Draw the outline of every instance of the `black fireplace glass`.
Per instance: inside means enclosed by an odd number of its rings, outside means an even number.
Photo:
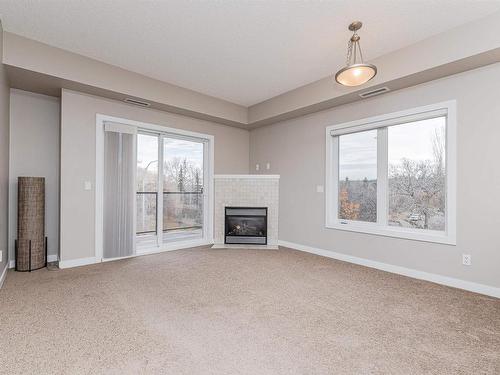
[[[225,244],[259,244],[263,245],[267,244],[267,207],[226,207],[225,212]]]
[[[265,217],[250,217],[228,216],[227,219],[227,231],[226,235],[243,236],[266,236],[266,221]]]

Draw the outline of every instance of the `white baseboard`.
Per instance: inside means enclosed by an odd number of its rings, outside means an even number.
[[[212,245],[214,241],[198,240],[194,240],[190,241],[180,241],[177,243],[172,243],[160,248],[155,247],[151,248],[138,249],[136,254],[128,256],[116,258],[112,258],[102,259],[102,262],[107,262],[137,257],[147,255],[151,255],[171,251],[190,248],[195,247]],[[64,261],[65,260],[59,261],[59,268],[63,269],[93,264],[100,263],[101,261],[100,257],[89,257],[87,258],[82,258]]]
[[[8,268],[8,264],[7,266],[6,264],[0,276],[0,289],[1,289],[5,280],[9,266]]]
[[[83,266],[98,263],[98,262],[96,257],[90,257],[86,258],[82,258],[69,260],[63,260],[59,261],[59,268],[63,269],[68,268]]]
[[[48,255],[47,257],[47,261],[50,262],[57,262],[59,258],[58,259],[58,255],[54,254],[52,255]],[[15,266],[15,261],[14,259],[9,261],[9,268],[14,268]]]
[[[278,245],[285,247],[327,257],[351,263],[381,270],[410,277],[428,281],[473,292],[495,297],[500,299],[500,288],[449,277],[403,267],[352,256],[327,250],[280,240]]]

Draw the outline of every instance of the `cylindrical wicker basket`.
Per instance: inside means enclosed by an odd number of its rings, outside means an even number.
[[[46,266],[46,250],[45,227],[45,178],[41,177],[18,177],[18,216],[17,235],[16,258],[16,270],[21,271],[29,271],[41,268]]]

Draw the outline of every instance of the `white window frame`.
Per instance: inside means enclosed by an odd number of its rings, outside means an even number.
[[[325,224],[326,228],[422,241],[456,245],[456,100],[434,104],[410,109],[326,127],[326,161],[325,180],[326,192],[325,200],[326,206]],[[446,167],[446,222],[444,231],[438,231],[409,228],[394,227],[387,225],[388,209],[388,144],[387,127],[436,117],[446,115],[446,155],[445,159]],[[372,129],[378,129],[377,144],[377,223],[338,219],[339,157],[339,144],[338,140],[340,135],[364,131]]]
[[[157,238],[151,242],[151,246],[147,248],[141,246],[134,254],[125,258],[193,247],[213,244],[213,240],[214,184],[214,136],[180,129],[101,114],[97,113],[96,118],[96,143],[95,210],[95,262],[111,261],[116,259],[103,259],[103,210],[104,158],[104,124],[111,122],[136,128],[140,133],[141,129],[146,132],[155,133],[165,136],[171,136],[179,138],[201,140],[205,143],[204,150],[204,219],[203,238],[165,243],[162,240],[162,231],[159,232]],[[162,150],[159,150],[160,156],[162,156]],[[159,188],[163,188],[160,183]],[[134,221],[136,216],[134,212]]]

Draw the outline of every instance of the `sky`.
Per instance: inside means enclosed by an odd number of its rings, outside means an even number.
[[[176,139],[174,138],[166,138],[164,141],[164,159],[169,160],[175,158],[186,159],[192,164],[196,167],[203,169],[203,143]]]
[[[203,163],[203,143],[177,139],[173,138],[164,138],[164,159],[168,160],[175,157],[182,159],[186,158],[190,162],[194,165],[202,169]],[[157,171],[158,167],[158,137],[156,136],[142,134],[138,134],[137,158],[138,166],[145,168],[150,163],[151,163],[147,170],[153,171]]]
[[[154,171],[158,171],[158,166],[157,162],[158,158],[158,137],[156,136],[141,134],[137,134],[137,162],[139,167],[145,168],[149,165],[148,170]]]
[[[399,125],[388,127],[388,142],[389,146],[388,155],[390,165],[400,164],[403,158],[419,161],[432,160],[433,155],[432,141],[436,131],[440,132],[444,132],[446,121],[444,117],[425,120]],[[339,177],[342,181],[347,177],[351,180],[361,180],[365,178],[372,180],[377,178],[377,130],[367,131],[340,136],[339,147],[339,161],[340,169]]]

